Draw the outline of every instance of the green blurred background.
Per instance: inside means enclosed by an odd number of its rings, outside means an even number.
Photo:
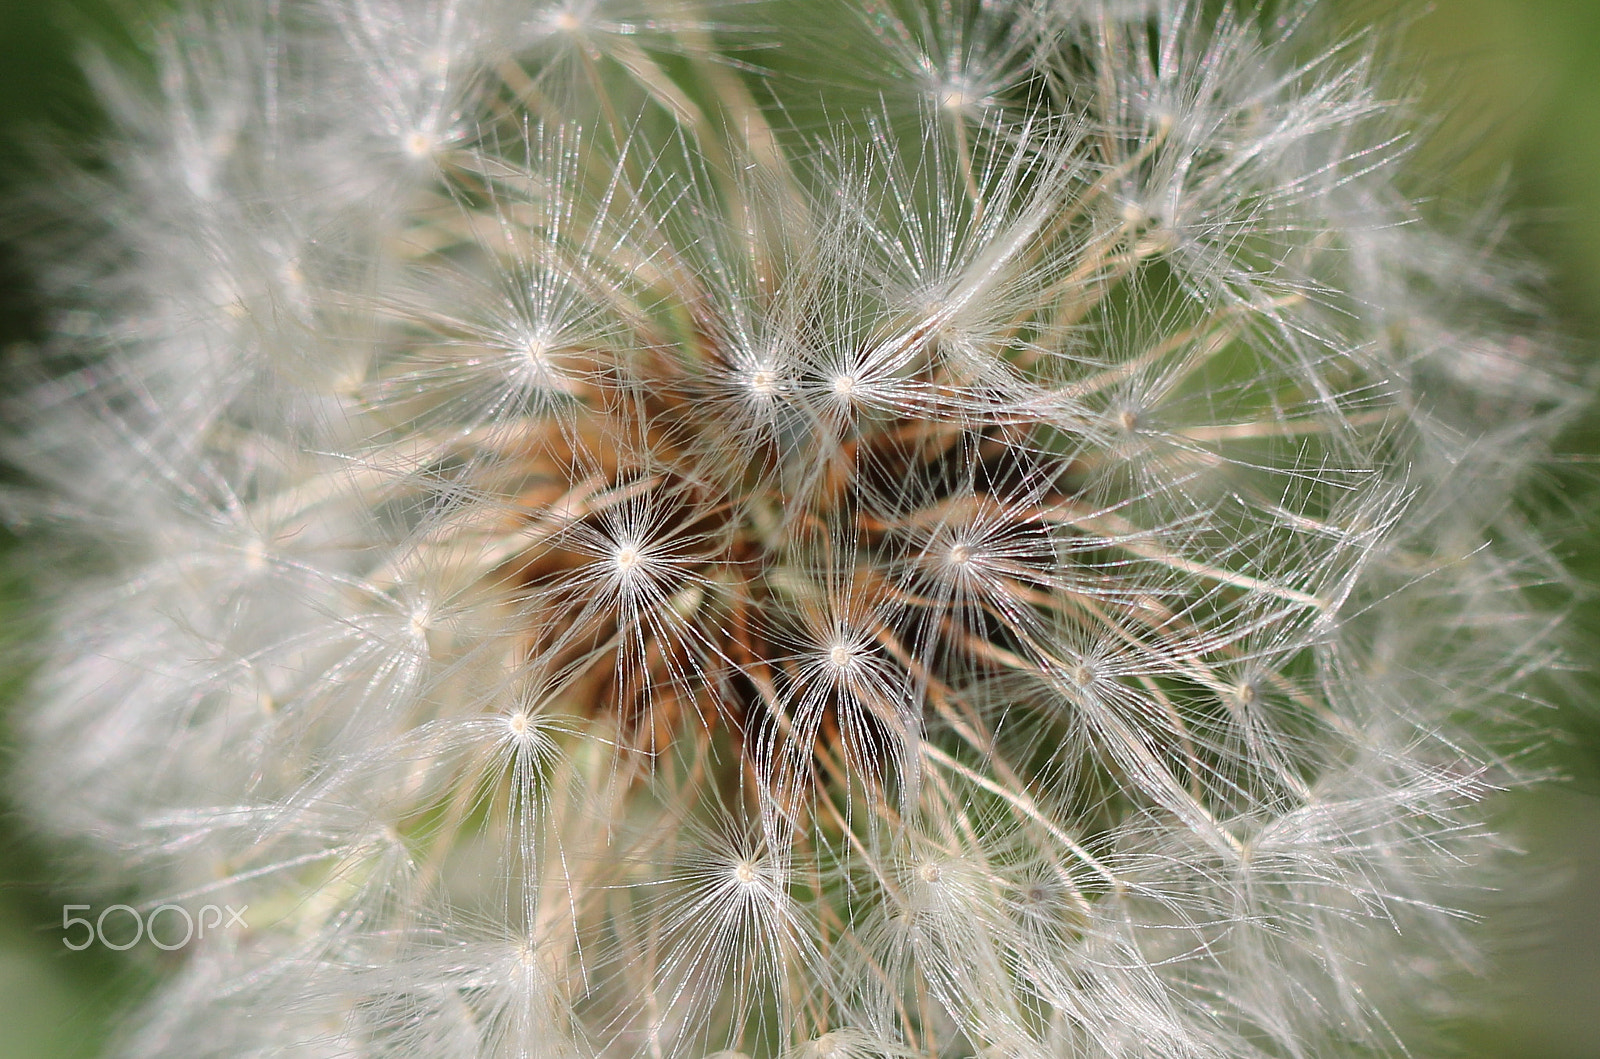
[[[1468,200],[1508,195],[1517,243],[1550,266],[1550,298],[1581,362],[1600,359],[1600,0],[1435,0],[1386,36],[1403,52],[1396,76],[1423,77],[1429,103],[1449,116],[1423,171],[1450,173],[1450,185],[1436,190]],[[1564,783],[1502,799],[1502,823],[1529,853],[1525,876],[1535,901],[1506,942],[1493,984],[1500,999],[1480,1005],[1475,1016],[1416,1049],[1420,1059],[1453,1054],[1478,1059],[1600,1059],[1600,679],[1591,669],[1600,655],[1600,600],[1585,599],[1572,617],[1575,672],[1553,683]],[[56,1059],[97,1054],[111,1016],[148,981],[152,966],[134,953],[69,952],[61,945],[61,896],[51,889],[49,862],[0,802],[0,1059]],[[0,0],[0,202],[9,201],[31,168],[29,143],[91,135],[99,117],[77,67],[75,40],[128,41],[127,26],[154,8],[153,0]],[[1565,549],[1580,584],[1600,587],[1600,418],[1599,409],[1572,430],[1558,461],[1528,500],[1547,522],[1572,521]],[[40,314],[24,268],[7,242],[20,220],[14,212],[0,224],[0,353],[38,333]],[[10,660],[27,640],[20,581],[0,557],[0,659]],[[0,665],[0,771],[12,750],[3,709],[21,690],[17,664]],[[1392,0],[1321,0],[1335,5],[1353,26],[1394,15]]]

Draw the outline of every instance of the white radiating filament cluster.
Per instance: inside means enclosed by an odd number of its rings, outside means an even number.
[[[129,1055],[1160,1059],[1332,1056],[1396,1046],[1383,998],[1445,964],[1396,944],[1466,955],[1448,902],[1494,845],[1477,825],[1480,795],[1517,777],[1494,746],[1552,649],[1523,592],[1546,559],[1508,497],[1576,395],[1545,348],[1516,268],[1419,218],[1404,192],[1407,112],[1379,97],[1362,43],[1320,47],[1318,12],[1210,16],[1186,0],[846,0],[692,4],[675,0],[232,0],[185,8],[154,41],[159,77],[101,76],[118,131],[76,195],[97,220],[50,275],[95,323],[47,346],[9,457],[32,482],[14,501],[93,556],[49,583],[54,632],[23,725],[18,794],[39,820],[145,899],[249,904],[251,925],[186,947],[118,1044]]]

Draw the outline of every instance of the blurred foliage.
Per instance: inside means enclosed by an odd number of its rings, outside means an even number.
[[[1510,207],[1512,241],[1550,266],[1548,297],[1570,339],[1575,367],[1600,376],[1600,0],[1436,0],[1376,42],[1402,59],[1391,67],[1397,91],[1422,91],[1426,109],[1447,115],[1418,168],[1450,178],[1436,193],[1470,202],[1503,196]],[[1525,874],[1535,898],[1496,972],[1501,1001],[1449,1034],[1460,1055],[1474,1059],[1600,1059],[1600,755],[1600,545],[1600,413],[1599,409],[1574,425],[1556,462],[1530,500],[1561,541],[1580,598],[1570,618],[1573,672],[1552,675],[1552,705],[1565,738],[1553,749],[1567,781],[1505,799],[1505,827],[1529,852]],[[54,1059],[95,1054],[120,1004],[140,986],[149,965],[127,954],[66,951],[60,943],[60,893],[51,886],[53,869],[15,817],[0,804],[0,1059]],[[0,0],[0,206],[39,171],[37,145],[90,137],[100,117],[75,59],[86,41],[124,49],[161,0]],[[6,562],[10,539],[0,540],[0,772],[13,748],[4,724],[4,706],[20,692],[28,637],[23,582]],[[0,207],[0,351],[37,335],[44,323],[23,263],[7,240],[28,217]],[[1394,18],[1394,0],[1327,0],[1353,28]],[[1554,595],[1571,596],[1570,586],[1552,586]]]

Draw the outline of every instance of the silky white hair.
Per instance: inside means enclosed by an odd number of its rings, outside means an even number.
[[[249,925],[188,944],[117,1042],[126,1056],[369,1056],[1266,1059],[1398,1050],[1387,1001],[1474,959],[1452,909],[1496,850],[1479,799],[1525,776],[1500,748],[1557,652],[1525,589],[1555,569],[1512,497],[1582,392],[1563,372],[1520,267],[1413,205],[1404,189],[1413,115],[1378,92],[1369,42],[1322,43],[1323,21],[1299,3],[1270,20],[1179,0],[808,1],[223,0],[184,7],[154,35],[155,78],[94,65],[114,125],[99,168],[67,188],[81,248],[44,266],[73,324],[40,348],[5,451],[22,476],[7,503],[56,547],[39,580],[51,631],[20,725],[16,795],[39,827],[83,851],[94,877],[159,903],[248,905]]]

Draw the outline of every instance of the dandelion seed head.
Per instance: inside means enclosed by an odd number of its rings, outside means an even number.
[[[1473,944],[1448,908],[1492,854],[1478,806],[1487,787],[1517,784],[1519,754],[1484,745],[1462,718],[1520,716],[1554,648],[1530,583],[1560,581],[1512,493],[1581,396],[1540,330],[1520,272],[1400,193],[1404,121],[1359,48],[1327,45],[1309,6],[1271,22],[1174,0],[880,4],[849,0],[753,18],[738,5],[559,3],[524,11],[452,0],[225,1],[181,10],[153,52],[159,79],[104,73],[118,138],[63,202],[89,248],[52,274],[63,323],[32,366],[42,383],[7,408],[5,503],[97,559],[44,575],[43,662],[19,724],[17,799],[39,823],[154,904],[194,890],[277,918],[195,944],[128,1029],[126,1054],[531,1055],[563,1059],[963,1059],[970,1056],[1313,1056],[1400,1051],[1378,973],[1412,940],[1435,942],[1439,975]]]

